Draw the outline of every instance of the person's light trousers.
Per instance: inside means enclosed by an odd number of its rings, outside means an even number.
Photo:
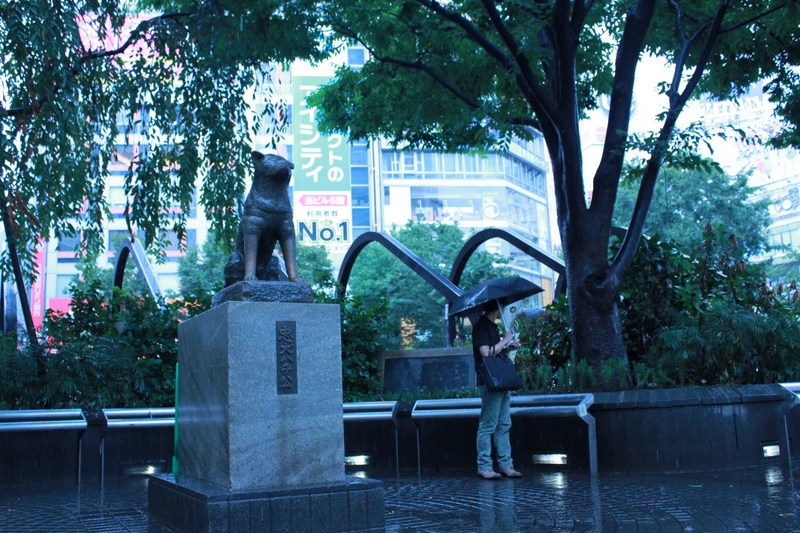
[[[492,441],[494,444],[498,465],[501,470],[513,467],[509,434],[511,426],[510,407],[511,394],[507,391],[501,392],[491,392],[484,386],[479,386],[478,389],[481,395],[482,406],[476,442],[477,450],[477,464],[478,470],[487,470],[493,468],[491,453]]]

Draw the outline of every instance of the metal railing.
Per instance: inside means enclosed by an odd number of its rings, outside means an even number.
[[[75,431],[77,438],[77,457],[76,472],[78,484],[81,480],[82,462],[82,443],[83,435],[88,426],[87,421],[82,410],[78,409],[44,409],[40,410],[18,410],[0,411],[0,432],[62,431]]]
[[[544,417],[553,416],[562,417],[577,416],[587,424],[590,470],[593,475],[597,473],[597,458],[596,429],[595,418],[587,411],[594,401],[593,393],[580,394],[534,395],[512,396],[510,410],[512,416],[533,416]],[[464,418],[479,417],[481,410],[481,398],[464,398],[462,399],[418,400],[411,412],[411,418],[415,421],[417,436],[417,445],[418,473],[421,473],[421,453],[419,420],[427,419],[450,418]]]
[[[110,408],[92,411],[71,409],[0,411],[0,432],[73,430],[77,432],[78,442],[77,477],[80,483],[82,466],[82,441],[84,433],[90,426],[100,431],[101,484],[104,480],[105,464],[105,439],[108,431],[129,428],[144,428],[173,427],[175,423],[175,408]],[[343,404],[343,422],[392,421],[395,431],[395,466],[399,472],[399,446],[400,418],[410,417],[416,425],[418,471],[421,471],[421,453],[419,419],[479,417],[480,413],[480,398],[420,400],[413,403],[413,408],[409,409],[410,403],[393,401],[355,402]],[[597,469],[595,420],[588,412],[588,408],[593,402],[593,394],[512,396],[511,416],[577,416],[587,423],[589,430],[590,469],[594,474]]]
[[[392,421],[395,431],[395,464],[397,472],[399,473],[399,423],[398,417],[402,415],[400,412],[400,403],[396,401],[376,401],[372,402],[352,402],[343,404],[343,422]]]

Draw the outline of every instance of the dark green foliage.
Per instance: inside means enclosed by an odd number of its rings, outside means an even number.
[[[521,320],[520,331],[527,348],[520,349],[517,361],[526,386],[533,390],[609,389],[627,385],[639,387],[717,384],[768,383],[797,380],[800,376],[800,301],[794,284],[774,289],[766,285],[762,267],[746,262],[735,238],[722,229],[709,226],[696,246],[683,254],[675,243],[643,237],[634,263],[621,292],[620,311],[626,348],[631,362],[627,368],[613,366],[615,361],[605,361],[598,372],[591,372],[571,355],[568,331],[568,310],[563,301],[555,302],[534,319]],[[616,378],[625,373],[629,376],[630,384],[619,383]]]
[[[228,254],[213,237],[209,236],[202,246],[202,252],[196,246],[188,248],[185,255],[181,258],[178,267],[178,272],[180,280],[180,295],[184,302],[191,317],[211,308],[213,295],[223,288],[224,282],[223,270],[228,259]]]
[[[719,228],[708,228],[704,234],[704,240],[692,256],[696,268],[675,282],[678,314],[671,323],[665,323],[643,355],[643,359],[652,367],[661,368],[669,379],[677,383],[769,383],[796,379],[800,367],[800,332],[798,294],[794,287],[784,293],[782,288],[774,290],[766,285],[762,267],[746,263],[736,244],[736,239]]]
[[[637,362],[653,343],[654,336],[664,325],[672,323],[685,305],[692,305],[683,298],[691,298],[680,280],[688,280],[700,265],[688,255],[684,254],[676,243],[645,236],[640,240],[639,249],[620,293],[620,315],[624,325],[622,333],[629,359]]]
[[[348,298],[342,305],[342,360],[343,394],[345,401],[356,401],[380,392],[380,371],[378,353],[383,350],[381,339],[388,327],[388,306],[385,300],[379,300],[367,306],[361,298]]]
[[[308,100],[320,107],[321,130],[348,133],[355,138],[385,138],[403,147],[469,151],[507,148],[510,137],[530,138],[532,127],[540,132],[549,156],[568,285],[573,347],[580,359],[587,359],[596,371],[607,358],[626,359],[616,306],[622,283],[631,266],[662,164],[684,169],[708,169],[694,148],[705,139],[701,128],[680,129],[678,120],[688,101],[701,95],[733,100],[758,83],[766,83],[769,97],[778,103],[778,113],[792,122],[779,142],[797,142],[797,66],[800,61],[796,3],[777,0],[618,1],[576,2],[389,0],[342,2],[323,0],[318,3],[333,32],[368,49],[366,65],[344,69]],[[658,124],[642,139],[630,138],[634,86],[640,85],[645,58],[659,61],[664,71],[648,82],[659,85],[647,103]],[[602,155],[597,164],[584,169],[585,136],[580,136],[579,119],[596,106],[600,95],[609,97]],[[624,164],[634,155],[642,155],[638,207],[626,222],[612,220]],[[608,255],[612,224],[628,227],[632,236],[611,259]]]
[[[516,360],[517,368],[527,388],[534,390],[545,390],[551,388],[555,369],[566,366],[572,360],[572,353],[568,309],[566,299],[563,295],[558,299],[547,306],[543,312],[532,318],[522,316],[517,319],[517,327],[522,345],[517,352]]]
[[[41,407],[41,382],[38,377],[37,359],[33,350],[25,344],[19,344],[15,334],[4,334],[0,339],[0,366],[3,370],[3,378],[0,382],[0,409],[29,409]]]
[[[721,225],[737,236],[738,245],[747,256],[755,255],[767,248],[766,230],[770,222],[767,199],[754,200],[756,189],[748,185],[746,176],[740,175],[731,177],[715,167],[715,162],[701,159],[699,163],[705,163],[707,168],[697,166],[687,169],[668,167],[662,168],[654,193],[644,230],[645,235],[658,235],[667,240],[673,240],[684,249],[701,243],[704,228],[709,224],[716,226]],[[614,224],[624,227],[630,220],[638,191],[640,174],[631,170],[621,184],[615,205]]]
[[[316,291],[330,291],[335,285],[333,265],[329,257],[326,249],[322,246],[313,246],[297,244],[296,251],[299,276]]]
[[[33,350],[10,343],[4,344],[0,356],[9,372],[0,389],[0,407],[18,409],[82,407],[153,407],[174,405],[174,369],[177,356],[177,326],[181,316],[180,303],[169,304],[130,289],[114,289],[110,299],[107,285],[102,279],[102,273],[88,272],[85,280],[72,286],[72,309],[70,313],[48,312],[41,332],[46,340],[43,372],[37,372]]]
[[[390,319],[394,329],[385,342],[390,349],[396,349],[401,346],[418,348],[439,347],[444,346],[444,297],[427,284],[422,278],[379,244],[371,244],[365,248],[354,265],[347,293],[362,297],[369,304],[385,297],[389,302]],[[389,233],[443,276],[448,277],[453,263],[465,240],[464,234],[458,226],[436,222],[432,224],[411,221],[401,228],[395,227]],[[508,259],[483,251],[478,251],[470,258],[459,285],[466,290],[487,279],[507,275]]]
[[[235,234],[238,215],[237,202],[243,195],[253,147],[253,132],[265,132],[273,149],[280,140],[286,122],[271,95],[274,84],[272,62],[288,62],[297,58],[322,59],[331,49],[316,12],[304,1],[288,3],[265,0],[257,2],[142,2],[140,6],[106,0],[77,0],[73,2],[6,1],[0,9],[0,69],[3,73],[3,97],[0,103],[0,188],[10,203],[9,213],[18,227],[22,258],[30,274],[30,246],[40,237],[79,235],[92,252],[102,248],[103,224],[110,216],[104,193],[110,165],[127,167],[124,184],[127,203],[125,215],[134,230],[142,231],[148,250],[157,250],[171,230],[183,235],[193,196],[197,198],[218,234],[230,240]],[[117,152],[121,135],[133,150]],[[146,6],[158,8],[134,15],[130,10]],[[244,97],[255,88],[255,96]]]

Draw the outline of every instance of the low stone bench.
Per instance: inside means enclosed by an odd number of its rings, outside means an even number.
[[[105,439],[108,432],[123,429],[141,429],[171,427],[175,427],[175,408],[164,407],[166,408],[109,408],[94,412],[94,418],[89,424],[99,426],[102,432],[100,436],[100,476],[102,485],[105,478]]]
[[[43,409],[39,410],[16,410],[0,411],[0,432],[29,432],[52,431],[75,431],[78,440],[76,469],[78,482],[80,484],[82,465],[81,442],[84,432],[88,426],[87,421],[82,410],[78,409]]]
[[[578,417],[586,423],[588,428],[588,443],[591,474],[597,474],[597,452],[595,418],[587,411],[595,399],[592,393],[585,394],[568,394],[512,396],[510,411],[512,416],[553,417]],[[411,418],[415,422],[417,434],[417,453],[418,473],[421,473],[421,453],[419,421],[429,419],[454,418],[476,418],[480,416],[481,408],[481,402],[480,398],[417,400],[411,412]]]
[[[400,402],[394,401],[374,401],[372,402],[352,402],[343,404],[343,417],[344,423],[353,422],[390,421],[393,423],[395,431],[395,467],[399,473],[399,422],[398,417],[402,415],[400,411]]]

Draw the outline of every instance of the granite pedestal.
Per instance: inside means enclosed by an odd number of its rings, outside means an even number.
[[[179,325],[179,396],[177,410],[177,474],[150,478],[148,493],[150,514],[174,530],[190,532],[335,531],[383,531],[383,491],[379,482],[345,478],[344,469],[340,324],[338,305],[326,304],[245,302],[229,301]]]

